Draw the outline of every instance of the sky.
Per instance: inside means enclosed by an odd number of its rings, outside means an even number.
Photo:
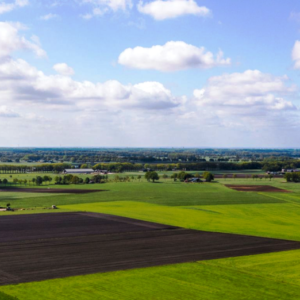
[[[231,0],[50,0],[0,0],[0,147],[179,147],[300,148],[300,103],[299,98],[300,78],[300,0],[281,1],[261,0],[243,1]]]

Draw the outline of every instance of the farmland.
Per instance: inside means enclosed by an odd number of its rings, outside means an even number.
[[[0,206],[5,206],[8,200],[13,208],[25,208],[25,211],[5,212],[0,213],[5,219],[9,214],[25,216],[29,213],[51,212],[45,208],[57,205],[60,209],[51,211],[63,216],[65,212],[83,212],[102,213],[188,229],[227,234],[237,234],[250,236],[293,241],[300,241],[299,227],[300,223],[300,185],[295,183],[286,183],[280,178],[273,179],[219,178],[215,182],[209,183],[186,184],[168,179],[160,179],[158,183],[149,183],[144,179],[127,182],[110,182],[105,184],[60,186],[47,183],[40,187],[27,187],[39,189],[71,189],[90,189],[96,191],[88,194],[72,194],[30,193],[9,191],[0,193]],[[101,269],[95,269],[94,274],[63,278],[1,286],[0,291],[11,297],[22,299],[40,299],[42,294],[44,299],[79,299],[103,299],[183,299],[199,299],[199,292],[204,299],[241,299],[243,294],[245,299],[299,299],[300,271],[299,250],[209,260],[203,260],[198,256],[191,260],[170,261],[165,266],[141,265],[132,270],[115,271],[106,273],[100,273]],[[236,185],[253,186],[254,191],[237,191],[224,185]],[[256,185],[263,185],[288,191],[289,193],[257,190]],[[69,275],[78,275],[87,273],[72,273]],[[87,236],[85,243],[92,237]],[[96,189],[106,190],[100,193]],[[131,176],[137,173],[126,173]],[[169,252],[165,249],[161,254]],[[16,260],[15,269],[19,265]],[[88,248],[83,252],[88,253]],[[22,252],[26,253],[25,247]],[[93,260],[98,261],[101,257]]]
[[[1,217],[0,224],[2,230],[0,234],[1,245],[0,256],[5,257],[13,252],[15,257],[12,261],[0,261],[1,276],[0,285],[15,283],[20,283],[86,274],[170,264],[193,261],[208,260],[219,258],[265,253],[295,249],[300,249],[300,242],[230,234],[226,234],[183,229],[179,227],[139,221],[132,219],[92,213],[60,213],[58,214],[38,214],[29,216],[23,215]]]

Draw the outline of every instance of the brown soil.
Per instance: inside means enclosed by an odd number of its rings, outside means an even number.
[[[289,193],[290,191],[278,188],[272,186],[264,185],[224,185],[227,187],[238,191],[251,192],[274,192]]]
[[[0,192],[13,192],[32,193],[58,193],[62,194],[66,193],[81,194],[91,193],[103,191],[105,190],[89,189],[67,189],[41,188],[0,188]]]
[[[7,216],[0,217],[0,285],[36,281],[78,275],[170,264],[265,253],[296,249],[300,249],[300,243],[298,242],[239,235],[197,231],[102,214],[86,213],[53,213],[51,214],[21,215]]]
[[[227,178],[233,178],[233,175],[235,174],[236,176],[236,178],[249,178],[250,181],[252,174],[239,174],[237,173],[232,174],[227,173],[225,174],[214,174],[214,177],[217,178],[223,178],[223,175],[227,175]],[[259,177],[257,178],[264,178],[266,174],[255,174]],[[283,178],[283,176],[281,175],[275,174],[277,175],[273,175],[273,178]]]

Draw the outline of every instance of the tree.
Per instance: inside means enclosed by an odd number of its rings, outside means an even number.
[[[237,177],[236,173],[235,175],[234,173],[232,177],[234,178],[232,179],[234,179],[238,178]]]
[[[38,186],[42,184],[43,182],[43,178],[41,176],[37,176],[36,179],[35,183],[36,181],[36,185],[38,185]]]
[[[86,183],[84,184],[89,184],[90,180],[89,176],[88,178],[87,176],[84,181]]]
[[[221,176],[225,179],[227,179],[228,175],[227,177],[227,174],[223,174],[223,176]]]
[[[77,176],[73,176],[71,183],[74,184],[78,184],[79,182],[79,177]]]
[[[155,180],[159,180],[159,176],[158,176],[157,172],[153,171],[149,172],[151,171],[147,172],[146,171],[145,177],[148,181],[152,180],[152,182],[155,182]]]
[[[44,177],[43,175],[43,181],[45,182],[49,182],[49,176],[45,175]]]
[[[203,178],[208,182],[210,182],[214,180],[214,175],[211,173],[206,171],[206,172],[203,173]]]
[[[8,180],[7,179],[3,179],[3,183],[5,186],[8,182]]]
[[[167,179],[168,177],[168,175],[166,174],[164,174],[163,173],[162,178]]]
[[[171,178],[176,179],[177,179],[178,175],[177,173],[173,173],[171,176]]]
[[[294,172],[292,173],[288,172],[290,173],[285,173],[284,176],[284,180],[285,178],[287,182],[300,182],[300,172]]]
[[[141,180],[142,176],[141,175],[137,175],[139,176],[137,177],[139,181]]]

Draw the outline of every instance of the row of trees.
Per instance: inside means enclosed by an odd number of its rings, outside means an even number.
[[[42,173],[47,172],[58,173],[63,171],[64,169],[71,168],[70,164],[61,163],[58,163],[54,164],[43,164],[31,166],[27,165],[0,165],[0,173],[3,174],[16,174],[32,172],[37,172]]]
[[[261,176],[254,174],[250,175],[244,175],[246,176],[242,178],[252,178],[253,180],[256,179],[263,179],[263,178],[271,180],[274,176],[272,174],[264,175],[259,175]],[[228,177],[228,175],[223,173],[222,178],[227,179]],[[235,179],[237,178],[237,174],[233,174],[231,178]]]
[[[284,178],[285,178],[287,182],[300,182],[300,172],[295,172],[291,173],[286,173],[284,174]]]
[[[282,161],[274,160],[268,160],[261,162],[249,162],[239,163],[215,161],[204,161],[188,163],[174,163],[146,164],[126,162],[120,163],[98,163],[91,167],[95,170],[106,170],[110,172],[118,173],[132,171],[140,171],[144,169],[150,169],[154,171],[167,171],[178,170],[195,171],[200,170],[204,171],[217,170],[237,170],[258,169],[262,169],[266,171],[281,171],[281,169],[300,168],[300,160],[286,160]],[[72,165],[65,163],[54,163],[52,164],[40,164],[32,166],[28,165],[0,165],[0,173],[4,174],[13,173],[20,173],[37,172],[42,173],[46,172],[59,173],[68,168],[72,168]],[[81,167],[86,168],[90,166],[87,164],[82,164]]]
[[[106,175],[102,176],[100,175],[96,175],[92,177],[87,177],[84,179],[77,176],[71,175],[73,174],[67,174],[69,175],[61,176],[56,176],[54,179],[55,184],[80,184],[99,183],[103,183],[107,181],[108,180],[108,176]],[[6,179],[0,180],[0,184],[6,185],[9,184],[13,184],[17,185],[18,184],[23,185],[21,184],[27,185],[27,184],[31,185],[31,184],[40,186],[44,183],[49,184],[53,181],[53,178],[47,175],[43,176],[38,176],[30,180],[24,179],[13,178],[11,182],[10,182]]]

